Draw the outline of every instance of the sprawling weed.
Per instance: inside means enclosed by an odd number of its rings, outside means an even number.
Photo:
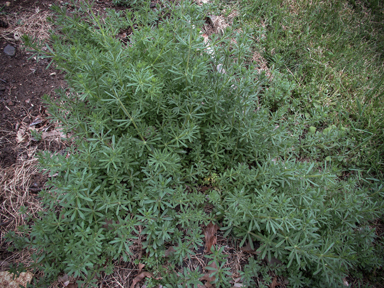
[[[100,273],[110,273],[113,259],[132,260],[131,245],[139,240],[146,254],[141,260],[153,273],[151,284],[169,287],[197,285],[206,280],[198,270],[185,269],[174,271],[202,245],[202,228],[211,222],[219,223],[226,236],[233,237],[241,246],[259,241],[259,260],[250,259],[241,274],[244,285],[254,285],[256,276],[260,285],[269,285],[272,280],[269,272],[273,270],[289,279],[293,287],[341,285],[343,278],[357,268],[371,270],[382,265],[379,246],[371,221],[381,215],[383,191],[380,185],[371,185],[366,175],[381,176],[382,144],[380,102],[382,67],[375,62],[380,57],[376,47],[354,30],[372,19],[345,2],[295,1],[241,1],[237,7],[240,11],[232,28],[225,30],[223,38],[213,37],[209,51],[196,26],[201,28],[208,13],[207,6],[197,6],[188,0],[173,4],[164,3],[155,10],[149,10],[149,2],[141,1],[138,10],[121,15],[111,10],[105,19],[84,7],[70,15],[63,9],[56,8],[57,33],[53,35],[46,57],[52,57],[60,69],[66,70],[70,90],[58,92],[59,101],[48,100],[51,117],[60,122],[75,143],[67,157],[47,152],[40,156],[41,166],[52,176],[49,182],[50,190],[41,193],[46,210],[32,227],[22,227],[22,237],[7,235],[17,248],[32,248],[36,250],[33,267],[46,273],[40,282],[52,282],[62,271],[94,286]],[[209,280],[221,287],[230,286],[230,273],[221,249],[212,249],[208,268],[215,277]],[[129,26],[133,32],[126,44],[115,36]],[[281,267],[262,266],[261,259],[280,258]],[[173,256],[163,258],[168,246],[175,247]],[[376,30],[366,30],[373,38]],[[26,39],[29,46],[36,45]]]

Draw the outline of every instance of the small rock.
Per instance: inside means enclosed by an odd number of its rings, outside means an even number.
[[[7,103],[8,106],[13,106],[14,104],[10,99]]]
[[[15,47],[12,46],[8,44],[4,49],[4,53],[9,56],[14,56],[16,52],[16,51]]]
[[[156,4],[155,3],[151,3],[150,6],[150,8],[155,8],[156,6]]]

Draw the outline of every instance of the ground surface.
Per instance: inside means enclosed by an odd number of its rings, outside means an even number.
[[[0,214],[0,227],[1,231],[0,248],[0,269],[4,270],[21,255],[14,255],[6,251],[7,246],[4,240],[4,234],[24,222],[18,213],[18,209],[23,205],[36,211],[39,207],[36,193],[43,187],[46,179],[37,171],[35,153],[40,150],[58,150],[62,149],[61,141],[35,141],[31,134],[31,129],[48,132],[53,130],[55,125],[50,125],[46,119],[47,115],[41,98],[44,94],[53,95],[54,90],[65,85],[63,74],[51,67],[47,69],[48,63],[47,59],[38,62],[30,57],[33,55],[22,48],[22,42],[15,35],[15,30],[28,29],[36,36],[45,37],[40,32],[45,30],[42,21],[42,17],[49,13],[49,5],[54,1],[13,1],[9,7],[2,5],[0,19],[8,24],[7,28],[0,28],[0,122],[0,199],[1,203]],[[15,48],[15,56],[6,55],[4,48],[9,45]],[[34,19],[39,21],[32,24]]]
[[[63,75],[51,68],[45,69],[48,64],[47,58],[37,63],[34,59],[29,60],[25,52],[21,50],[18,44],[11,43],[16,49],[16,55],[12,57],[8,56],[3,53],[0,54],[0,61],[3,65],[0,72],[1,86],[2,91],[0,91],[1,99],[0,113],[2,118],[0,135],[3,137],[0,146],[0,163],[3,168],[8,167],[16,163],[17,159],[24,152],[16,144],[16,138],[17,128],[23,123],[30,125],[44,110],[43,104],[41,103],[41,99],[44,94],[52,95],[55,89],[64,85]],[[0,50],[10,43],[4,40],[0,42]],[[9,137],[4,137],[8,133]]]

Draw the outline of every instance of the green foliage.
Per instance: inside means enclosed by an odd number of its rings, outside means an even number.
[[[276,71],[275,70],[272,76],[275,82],[280,84],[278,85],[271,85],[267,90],[263,96],[262,100],[264,105],[268,107],[273,111],[279,110],[278,108],[286,105],[291,103],[291,95],[292,91],[295,87],[295,84],[287,79],[284,75]],[[293,107],[298,106],[293,104]]]
[[[339,283],[352,267],[364,264],[376,267],[381,264],[374,254],[375,235],[369,225],[370,221],[379,215],[382,208],[382,186],[372,191],[359,185],[360,178],[354,176],[343,182],[336,177],[337,167],[317,154],[317,149],[330,150],[333,144],[346,135],[342,127],[331,126],[326,132],[315,130],[301,142],[302,124],[292,129],[283,118],[279,106],[290,102],[290,95],[297,84],[275,72],[279,84],[264,91],[265,77],[253,69],[246,69],[251,55],[248,31],[235,34],[236,46],[229,38],[213,39],[214,56],[209,54],[197,27],[201,27],[207,14],[205,6],[200,7],[187,0],[155,11],[122,15],[108,10],[109,17],[104,20],[89,9],[87,13],[76,11],[70,16],[64,9],[55,7],[57,32],[52,35],[49,54],[60,69],[66,72],[69,90],[58,92],[59,100],[46,99],[52,118],[62,124],[63,131],[70,132],[74,143],[66,157],[46,151],[40,155],[41,166],[50,177],[47,185],[51,189],[40,194],[46,209],[30,228],[24,227],[19,238],[14,233],[7,236],[17,249],[26,247],[35,249],[35,268],[45,271],[41,283],[49,283],[63,271],[91,285],[102,271],[111,271],[112,260],[133,261],[131,245],[140,238],[147,253],[142,262],[157,275],[171,274],[160,281],[164,285],[195,285],[199,283],[200,272],[186,269],[177,277],[161,266],[167,261],[171,268],[180,265],[203,244],[201,227],[212,221],[220,222],[225,233],[239,239],[240,247],[247,241],[261,241],[259,251],[262,258],[278,257],[285,264],[296,288],[309,281],[313,283]],[[218,268],[213,271],[217,284],[226,288],[229,274],[221,249],[209,256]],[[243,276],[245,282],[252,286],[253,271],[270,277],[251,261]],[[119,29],[134,28],[126,45],[116,38]],[[175,254],[166,261],[163,255],[168,246],[175,246]],[[197,188],[208,181],[213,185],[210,191],[202,192]],[[216,71],[216,63],[222,63],[226,73]],[[298,161],[315,153],[311,161]],[[204,212],[207,205],[214,206],[211,213]],[[270,105],[275,105],[276,111],[271,111]]]
[[[207,255],[206,258],[213,259],[208,262],[208,266],[206,268],[208,271],[209,277],[214,277],[215,280],[211,283],[216,285],[219,287],[230,287],[230,279],[228,276],[232,275],[231,274],[228,267],[225,267],[226,262],[224,260],[227,256],[223,253],[224,247],[220,247],[222,248],[216,250],[212,247],[211,251],[213,255]]]
[[[128,6],[132,6],[130,7],[137,5],[143,4],[147,4],[149,5],[148,1],[142,0],[114,0],[111,2],[115,5]]]
[[[310,125],[321,130],[331,125],[349,128],[348,135],[344,140],[335,142],[343,151],[337,154],[344,156],[342,167],[346,170],[353,169],[362,170],[367,175],[382,179],[384,168],[381,160],[384,156],[383,115],[382,111],[384,86],[382,60],[384,48],[384,35],[382,26],[384,5],[382,1],[373,0],[359,1],[349,0],[325,1],[256,1],[240,0],[241,28],[245,27],[251,31],[254,40],[252,44],[268,62],[268,66],[272,71],[277,70],[281,75],[278,79],[273,79],[268,90],[279,90],[274,97],[269,96],[264,101],[273,111],[279,108],[281,117],[291,121],[292,126],[303,124],[307,129]],[[280,78],[284,78],[292,82],[290,91],[286,89],[285,97],[276,98],[287,85]],[[325,152],[321,157],[335,156]]]

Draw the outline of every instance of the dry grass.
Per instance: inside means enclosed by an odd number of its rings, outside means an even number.
[[[38,197],[38,192],[44,188],[46,177],[42,175],[38,168],[38,160],[35,156],[39,146],[44,147],[44,150],[53,150],[57,147],[62,147],[66,145],[60,139],[61,133],[56,130],[50,132],[46,132],[46,137],[41,143],[34,142],[31,133],[33,129],[29,129],[24,125],[20,125],[17,132],[2,130],[2,138],[6,139],[8,144],[13,150],[18,152],[17,160],[14,164],[6,168],[0,167],[0,199],[1,203],[0,210],[0,230],[1,234],[0,241],[0,249],[4,252],[13,244],[5,241],[4,236],[11,231],[18,233],[18,227],[22,225],[30,225],[28,218],[34,219],[38,217],[38,212],[44,210]],[[23,251],[4,253],[0,259],[0,271],[8,270],[10,264],[22,263],[27,267],[32,261],[31,257],[32,251],[22,250]],[[18,135],[19,137],[22,130],[23,141],[18,142]],[[25,213],[20,213],[21,207],[25,207]],[[37,130],[45,130],[45,125]]]
[[[3,235],[10,231],[14,231],[17,232],[17,227],[26,224],[26,219],[27,215],[19,213],[21,207],[23,206],[27,208],[27,213],[33,217],[37,217],[37,213],[42,210],[40,203],[37,199],[36,195],[30,193],[29,188],[32,184],[32,178],[39,173],[36,168],[37,160],[34,156],[37,147],[32,149],[31,153],[33,154],[30,160],[26,160],[18,159],[16,163],[7,168],[0,168],[0,197],[1,201],[0,216],[1,222],[0,230],[2,236],[0,240],[0,246],[3,250],[10,245],[5,242]],[[4,270],[9,263],[15,263],[22,262],[26,264],[30,261],[29,257],[30,253],[26,251],[21,251],[21,252],[11,254],[8,258],[0,260],[0,270]]]
[[[221,15],[215,16],[217,15],[212,15],[207,19],[209,19],[208,23],[204,25],[203,29],[205,34],[210,35],[214,33],[224,34],[226,28],[232,26],[234,18],[239,15],[237,10],[233,10],[228,16]],[[227,11],[223,10],[223,14]]]
[[[50,11],[40,11],[37,7],[34,11],[23,11],[19,14],[15,13],[9,14],[6,15],[6,19],[9,24],[9,28],[1,30],[0,36],[8,41],[18,41],[22,35],[26,34],[41,41],[49,39],[49,32],[52,28],[53,24],[47,20],[51,13]]]
[[[270,80],[272,79],[272,75],[271,71],[268,66],[267,63],[266,59],[257,51],[256,50],[253,54],[252,60],[256,65],[256,70],[260,73],[265,72],[265,74]]]
[[[32,137],[30,134],[31,130],[26,130],[24,136],[29,140],[15,145],[17,133],[13,132],[9,132],[3,136],[13,143],[15,148],[19,153],[16,163],[6,168],[0,168],[0,199],[1,203],[0,212],[0,221],[1,219],[0,230],[1,234],[0,241],[0,249],[4,252],[13,245],[5,241],[4,235],[9,232],[14,231],[17,235],[19,226],[32,224],[27,219],[29,218],[34,219],[38,218],[38,212],[42,211],[43,209],[37,193],[44,188],[46,177],[42,175],[38,168],[38,160],[35,155],[38,149],[37,145],[33,146],[31,141]],[[18,264],[23,263],[26,268],[32,264],[32,257],[33,251],[24,249],[24,250],[5,253],[0,258],[0,271],[8,271],[10,264]],[[60,147],[64,146],[59,137],[48,137],[41,144],[45,149],[50,150],[58,145]],[[51,284],[51,287],[64,287],[59,282]],[[25,207],[25,214],[19,212],[21,207]],[[36,177],[38,180],[40,187],[36,187]],[[33,277],[39,277],[39,274]],[[56,133],[56,130],[51,131]]]
[[[2,252],[0,259],[0,271],[8,270],[10,264],[22,263],[27,266],[32,262],[31,256],[32,251],[23,250],[15,252],[6,252],[9,247],[12,243],[6,242],[4,236],[11,231],[17,232],[19,226],[27,224],[27,216],[34,218],[38,217],[37,213],[43,209],[37,195],[37,191],[31,191],[37,188],[34,185],[34,179],[41,178],[40,173],[37,168],[38,159],[35,156],[38,146],[33,144],[29,141],[22,143],[17,143],[17,131],[6,131],[2,130],[2,140],[13,150],[18,152],[18,158],[14,164],[6,168],[0,167],[0,199],[1,203],[0,210],[0,248]],[[38,8],[32,11],[16,11],[6,14],[4,19],[9,25],[7,29],[0,29],[0,37],[9,42],[15,42],[19,41],[21,36],[25,34],[37,39],[43,41],[49,38],[49,31],[53,26],[47,19],[51,13],[50,11],[40,11]],[[30,131],[26,131],[26,140],[31,138]],[[20,207],[26,207],[25,214],[20,213]],[[44,144],[45,147],[50,147],[51,143],[47,140]]]

